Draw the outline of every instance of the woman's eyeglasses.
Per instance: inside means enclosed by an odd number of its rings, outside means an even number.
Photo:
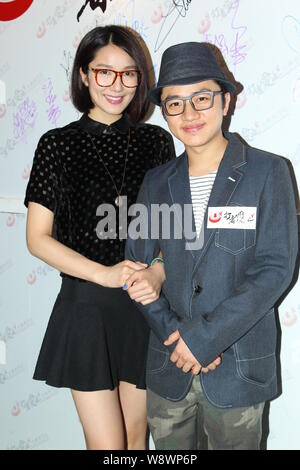
[[[89,68],[95,75],[95,80],[98,86],[103,87],[107,87],[112,86],[115,82],[118,76],[120,76],[122,84],[126,87],[130,88],[134,88],[138,86],[140,82],[141,78],[141,73],[137,70],[132,69],[132,70],[121,71],[117,71],[108,69],[103,69]]]

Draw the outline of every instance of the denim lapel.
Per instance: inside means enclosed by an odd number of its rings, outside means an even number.
[[[177,158],[176,165],[173,173],[168,178],[169,191],[171,196],[172,202],[179,208],[178,212],[175,208],[175,213],[176,221],[181,232],[182,240],[185,245],[184,250],[189,246],[189,241],[186,237],[185,230],[184,208],[187,207],[192,208],[192,204],[188,170],[188,158],[185,151],[181,156]],[[194,216],[192,210],[190,210],[189,224],[189,228],[196,232]],[[194,252],[189,249],[188,250],[194,258]]]
[[[216,229],[207,229],[208,208],[228,205],[244,174],[237,169],[246,164],[246,146],[233,134],[229,133],[225,133],[225,139],[229,140],[215,180],[205,214],[202,227],[202,232],[198,240],[197,247],[193,248],[196,238],[191,239],[186,237],[186,232],[180,212],[175,211],[177,222],[179,225],[185,245],[185,250],[190,252],[194,260],[194,272],[213,239]],[[185,151],[177,160],[174,172],[169,176],[168,180],[169,190],[173,204],[180,206],[183,214],[185,205],[192,207],[188,169],[188,158]],[[196,233],[195,220],[192,212],[191,214],[191,221],[187,221],[187,227],[189,223],[194,233]]]
[[[227,206],[230,202],[233,195],[243,177],[243,173],[238,170],[239,168],[247,163],[246,158],[246,146],[233,134],[229,133],[225,133],[225,137],[228,141],[228,143],[222,160],[218,170],[208,203],[202,226],[202,233],[203,245],[202,249],[195,251],[195,258],[194,273],[197,268],[199,263],[206,252],[212,241],[216,232],[216,229],[207,229],[208,209],[210,207]]]

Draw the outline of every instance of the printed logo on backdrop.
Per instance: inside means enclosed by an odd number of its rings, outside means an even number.
[[[6,347],[7,343],[14,339],[20,334],[25,332],[29,329],[34,326],[34,322],[32,318],[31,318],[23,320],[20,324],[15,324],[11,326],[6,326],[5,330],[4,331],[0,331],[0,350],[2,350],[2,358],[5,358]]]
[[[17,0],[7,1],[8,0],[0,2],[0,21],[10,21],[15,19],[23,15],[29,8],[33,2],[33,0]]]
[[[9,381],[14,379],[25,372],[26,369],[24,364],[18,364],[18,365],[12,368],[6,368],[2,371],[0,371],[0,386],[3,385],[4,385]]]
[[[11,414],[14,418],[20,416],[21,412],[25,410],[30,412],[30,411],[38,406],[42,403],[58,395],[60,389],[50,388],[49,389],[40,391],[36,393],[31,393],[25,398],[18,401],[12,406],[11,410]]]
[[[298,319],[298,317],[300,310],[300,306],[297,308],[293,306],[290,309],[285,311],[282,315],[281,320],[282,324],[286,327],[291,327],[295,325]]]
[[[49,435],[44,433],[37,436],[26,437],[26,438],[20,440],[8,445],[6,449],[7,450],[27,450],[34,449],[44,444],[50,440]]]

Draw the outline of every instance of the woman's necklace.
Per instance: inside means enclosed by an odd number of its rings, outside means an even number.
[[[119,191],[115,183],[114,179],[108,169],[104,161],[98,151],[94,142],[94,141],[89,133],[87,133],[98,156],[104,167],[106,171],[110,177],[113,184],[115,188],[117,195],[114,202],[115,202],[116,206],[120,207],[123,204],[122,197],[125,197],[121,195],[125,178],[127,163],[128,158],[128,154],[130,139],[130,129],[129,127],[128,134],[127,146],[126,151],[125,160],[123,173],[121,185]]]

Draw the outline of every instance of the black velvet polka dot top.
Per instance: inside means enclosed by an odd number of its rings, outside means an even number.
[[[127,196],[127,207],[135,203],[140,186],[147,170],[164,163],[175,157],[173,141],[169,133],[157,126],[146,124],[131,125],[125,114],[120,120],[108,126],[93,120],[84,114],[80,119],[62,128],[51,130],[42,136],[35,153],[32,169],[26,192],[24,203],[27,208],[29,202],[39,203],[54,213],[55,236],[60,242],[90,259],[108,266],[123,261],[126,240],[119,235],[118,208],[115,204],[115,200],[118,195],[111,178],[104,167],[103,162],[110,173],[119,192],[122,183],[129,131],[130,135],[127,164],[122,193]],[[116,213],[116,230],[108,236],[99,236],[98,224],[101,218],[97,213],[97,208],[104,203],[114,206]]]

